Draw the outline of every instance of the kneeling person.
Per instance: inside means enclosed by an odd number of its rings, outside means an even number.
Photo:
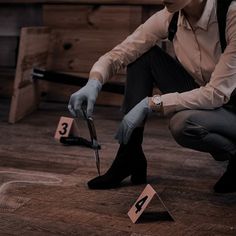
[[[216,14],[219,1],[207,0],[180,0],[164,2],[165,8],[152,16],[132,34],[120,44],[100,58],[91,69],[89,81],[84,87],[71,96],[68,107],[72,114],[76,116],[82,113],[81,106],[82,102],[87,102],[87,114],[92,115],[94,104],[103,84],[122,68],[127,67],[127,77],[125,95],[123,108],[124,116],[116,135],[120,145],[113,164],[105,174],[89,181],[88,186],[92,189],[105,189],[117,187],[124,178],[131,176],[132,184],[139,184],[146,183],[147,173],[147,162],[142,149],[143,134],[144,126],[148,113],[155,112],[165,115],[172,115],[169,128],[175,140],[182,146],[211,154],[217,160],[229,160],[227,170],[214,187],[216,192],[236,192],[236,104],[229,106],[229,102],[236,87],[236,1],[229,4],[228,12],[225,18],[226,23],[225,32],[225,46],[219,33],[219,27]],[[173,36],[173,44],[177,60],[171,57],[156,45],[160,41],[168,38],[170,26],[177,14],[177,30]],[[152,96],[153,85],[157,86],[163,94]]]

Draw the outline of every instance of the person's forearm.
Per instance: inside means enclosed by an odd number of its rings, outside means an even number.
[[[155,46],[158,41],[167,37],[167,31],[166,22],[168,22],[171,14],[166,11],[167,10],[162,10],[150,17],[145,23],[141,25],[129,36],[121,43],[105,54],[99,58],[97,62],[93,66],[90,72],[90,78],[95,78],[100,80],[103,84],[111,78],[122,69],[134,61],[146,52],[152,47]]]

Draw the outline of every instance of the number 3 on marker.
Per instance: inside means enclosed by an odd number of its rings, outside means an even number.
[[[60,119],[55,133],[54,138],[58,140],[63,136],[67,136],[67,137],[74,132],[77,133],[77,128],[75,129],[74,130],[73,126],[75,127],[74,123],[74,119],[73,118],[65,117],[60,117]]]
[[[135,205],[136,209],[137,209],[135,213],[138,214],[138,212],[142,210],[142,206],[143,206],[148,198],[148,196],[146,196],[144,197],[138,201]]]
[[[59,131],[60,136],[61,135],[65,135],[67,131],[68,125],[68,124],[64,122],[63,124],[62,122],[62,130]]]

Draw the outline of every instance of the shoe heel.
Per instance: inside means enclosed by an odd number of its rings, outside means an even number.
[[[147,170],[146,168],[141,170],[136,170],[135,172],[131,174],[131,178],[130,179],[132,183],[132,184],[136,185],[141,184],[145,184],[147,181]]]

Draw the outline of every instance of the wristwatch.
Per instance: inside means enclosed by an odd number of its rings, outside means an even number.
[[[151,99],[152,101],[155,105],[154,111],[158,111],[158,112],[162,111],[162,100],[160,95],[154,95]]]

